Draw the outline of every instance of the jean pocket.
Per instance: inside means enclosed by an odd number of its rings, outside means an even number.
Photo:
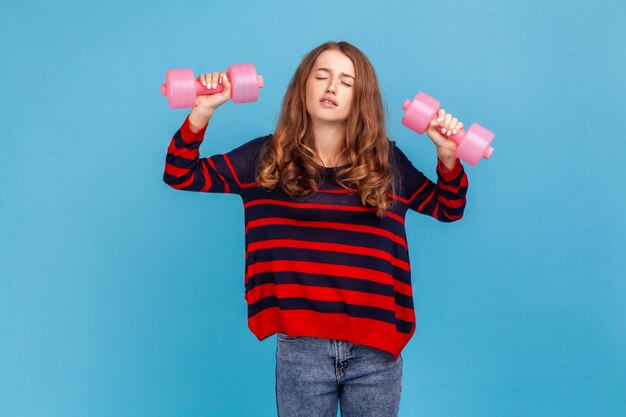
[[[299,338],[299,336],[290,336],[283,332],[278,332],[277,335],[278,338],[284,340],[294,340]]]

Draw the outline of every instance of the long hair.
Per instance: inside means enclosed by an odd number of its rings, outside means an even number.
[[[373,209],[380,219],[394,202],[386,196],[389,189],[395,194],[394,176],[389,161],[390,143],[386,135],[384,108],[375,71],[367,57],[357,48],[349,43],[329,41],[315,48],[304,57],[291,80],[284,98],[281,113],[272,137],[260,151],[256,180],[259,184],[267,189],[273,189],[278,186],[292,198],[317,191],[323,180],[324,169],[317,163],[311,120],[306,108],[306,84],[318,55],[327,50],[339,50],[351,59],[355,68],[354,96],[350,113],[346,121],[345,139],[340,153],[349,164],[335,173],[335,179],[341,187],[359,196],[362,204]]]

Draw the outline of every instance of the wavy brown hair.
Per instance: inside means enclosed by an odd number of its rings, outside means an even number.
[[[350,58],[355,68],[354,96],[351,111],[346,122],[346,135],[340,154],[349,164],[335,173],[337,183],[350,192],[358,194],[363,205],[372,208],[381,219],[394,202],[386,196],[389,189],[395,194],[394,176],[389,161],[390,143],[386,135],[384,109],[375,71],[369,60],[359,49],[347,42],[329,41],[315,48],[304,57],[291,80],[284,98],[281,112],[274,134],[260,151],[256,180],[263,188],[272,189],[278,186],[292,198],[316,192],[323,181],[324,170],[317,162],[316,148],[311,127],[311,120],[306,108],[306,83],[318,56],[326,50],[338,50]]]

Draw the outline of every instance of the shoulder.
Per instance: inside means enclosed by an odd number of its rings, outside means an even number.
[[[226,154],[231,158],[235,158],[241,160],[247,160],[249,161],[257,157],[262,147],[271,139],[272,135],[271,134],[267,135],[254,138],[238,146]]]
[[[395,140],[391,139],[392,138],[387,138],[389,145],[389,161],[392,166],[397,167],[402,166],[408,158],[406,156],[398,146]]]
[[[409,157],[402,150],[395,141],[389,139],[390,144],[389,155],[389,160],[390,164],[401,176],[408,175],[422,174],[414,165]]]
[[[273,135],[272,134],[268,134],[268,135],[257,137],[246,142],[239,146],[237,149],[258,149],[271,139]]]

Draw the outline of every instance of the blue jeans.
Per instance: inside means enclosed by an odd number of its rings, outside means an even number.
[[[298,337],[288,336],[284,333],[277,333],[276,365],[276,396],[278,417],[336,417],[339,402],[342,417],[394,417],[398,414],[401,392],[402,370],[402,355],[396,360],[391,353],[365,345],[353,344],[347,341],[308,337]]]

